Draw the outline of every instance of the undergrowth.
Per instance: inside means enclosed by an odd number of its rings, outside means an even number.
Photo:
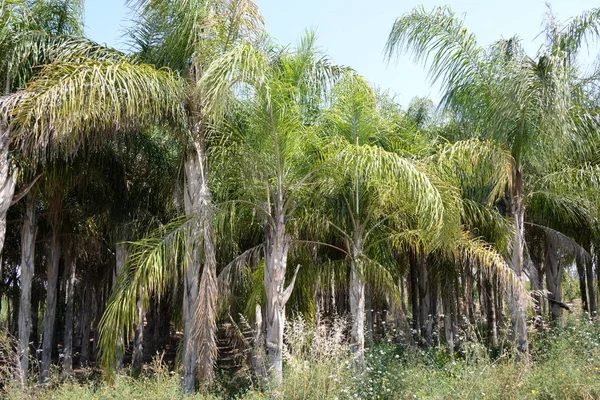
[[[452,355],[440,347],[425,351],[414,348],[405,348],[386,342],[376,344],[367,349],[365,369],[360,373],[354,373],[352,358],[345,340],[346,322],[342,320],[312,325],[301,319],[292,321],[287,330],[288,349],[285,355],[284,385],[276,388],[266,383],[260,391],[255,384],[235,393],[227,390],[228,382],[222,377],[210,392],[194,394],[191,399],[233,399],[246,400],[278,397],[284,399],[535,399],[600,399],[600,323],[588,319],[570,316],[563,325],[543,333],[532,334],[531,355],[528,360],[516,361],[508,350],[492,357],[482,344],[472,341],[464,344],[462,350]],[[69,400],[106,399],[182,399],[178,376],[157,359],[140,379],[120,375],[112,387],[97,379],[81,377],[76,381],[50,384],[42,387],[34,385],[23,391],[12,385],[4,386],[3,399],[46,399]]]

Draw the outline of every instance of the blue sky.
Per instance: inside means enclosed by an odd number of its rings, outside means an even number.
[[[417,5],[423,4],[426,10],[438,5],[450,5],[453,10],[464,18],[466,27],[476,35],[480,44],[487,45],[502,37],[520,36],[529,54],[534,55],[544,39],[538,36],[547,9],[545,0],[424,0],[420,2],[410,2],[398,0],[302,0],[298,1],[284,0],[255,0],[265,18],[267,31],[281,43],[294,45],[307,28],[316,30],[319,38],[318,43],[336,63],[351,67],[374,84],[395,94],[397,101],[406,106],[414,96],[429,97],[436,102],[439,98],[439,88],[432,87],[422,66],[414,63],[407,54],[396,63],[387,64],[383,56],[383,49],[394,20]],[[94,40],[122,49],[126,48],[121,37],[123,27],[127,25],[130,18],[124,0],[86,0],[85,18],[86,34]],[[599,5],[597,0],[555,0],[550,2],[554,13],[563,20]],[[596,44],[591,53],[599,53]]]

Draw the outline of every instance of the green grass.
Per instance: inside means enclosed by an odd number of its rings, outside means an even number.
[[[565,324],[548,332],[535,334],[531,346],[531,356],[528,361],[516,362],[508,351],[493,359],[480,343],[466,343],[459,355],[452,357],[440,348],[427,351],[401,348],[388,343],[380,343],[370,348],[366,354],[367,366],[361,375],[353,374],[351,357],[344,342],[342,324],[334,328],[311,327],[303,321],[295,321],[288,338],[293,350],[286,355],[285,384],[277,391],[282,399],[532,399],[600,399],[600,323],[569,315]],[[34,387],[24,392],[14,389],[5,394],[10,399],[49,399],[72,400],[103,399],[181,399],[178,376],[156,362],[146,376],[137,380],[126,376],[120,376],[112,387],[95,379],[74,383],[55,384],[44,388]],[[228,387],[228,378],[222,377],[209,393],[197,393],[192,399],[267,399],[276,392],[267,387],[263,392],[247,387],[234,395]]]

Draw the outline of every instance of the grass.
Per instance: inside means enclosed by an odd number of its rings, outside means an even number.
[[[262,392],[249,385],[234,393],[228,386],[228,379],[223,376],[210,392],[195,394],[191,399],[224,399],[233,398],[243,400],[272,398],[277,392],[284,399],[536,399],[600,399],[600,324],[582,317],[566,316],[566,323],[550,331],[533,335],[530,360],[516,362],[508,350],[493,358],[481,343],[469,342],[464,344],[459,355],[451,356],[440,347],[426,351],[402,348],[389,343],[379,343],[367,350],[365,371],[358,375],[353,372],[351,356],[344,338],[345,321],[341,320],[329,325],[318,323],[316,328],[301,319],[293,321],[288,330],[287,340],[290,346],[286,356],[285,383],[276,391],[268,385]],[[145,376],[137,380],[127,376],[120,376],[112,386],[104,384],[97,378],[75,382],[36,387],[23,391],[10,386],[4,396],[9,399],[47,399],[70,400],[105,399],[182,399],[178,376],[156,360]]]

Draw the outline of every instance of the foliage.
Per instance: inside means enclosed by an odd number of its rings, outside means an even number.
[[[530,362],[514,363],[506,353],[494,358],[484,352],[465,349],[467,356],[450,355],[442,349],[435,348],[425,351],[402,347],[385,342],[369,348],[366,357],[366,371],[361,375],[354,375],[351,365],[351,358],[345,345],[343,330],[347,323],[343,320],[321,322],[313,326],[302,319],[293,319],[287,331],[289,351],[286,356],[286,379],[282,391],[285,399],[376,399],[453,398],[476,399],[484,398],[499,399],[569,399],[573,398],[590,399],[600,396],[600,328],[586,317],[577,314],[559,328],[539,336],[532,341],[532,358]],[[8,392],[8,399],[26,398],[33,399],[51,398],[58,399],[175,399],[181,396],[177,375],[172,372],[157,358],[142,378],[137,380],[124,376],[118,377],[113,387],[96,381],[64,383],[60,386],[25,392],[15,388]],[[264,394],[250,389],[238,395],[239,399],[266,399],[269,395],[269,389]],[[228,398],[226,394],[198,393],[190,398],[205,399]],[[471,342],[464,345],[473,348],[481,345]]]

